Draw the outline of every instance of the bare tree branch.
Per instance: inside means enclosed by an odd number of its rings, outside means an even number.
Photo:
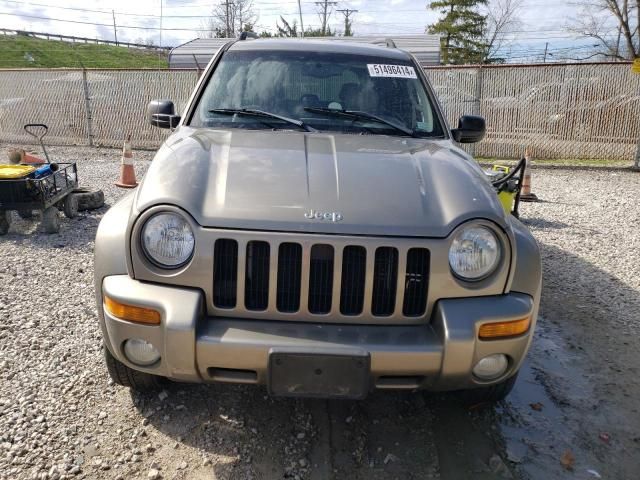
[[[258,19],[258,16],[255,11],[253,0],[228,0],[230,4],[228,10],[224,2],[214,7],[209,18],[204,19],[201,23],[201,29],[200,34],[207,38],[226,36],[227,21],[230,27],[232,36],[236,36],[245,29],[245,26],[254,26]],[[227,18],[227,11],[229,18]]]
[[[523,0],[491,0],[487,8],[486,15],[486,22],[484,34],[486,49],[484,59],[484,63],[493,63],[500,60],[499,53],[511,40],[508,39],[508,35],[518,29],[522,24],[518,17],[519,12],[523,4]]]
[[[579,19],[568,26],[570,30],[579,35],[597,40],[600,45],[595,52],[607,57],[623,60],[631,60],[640,57],[640,0],[591,0],[575,4],[581,7]]]

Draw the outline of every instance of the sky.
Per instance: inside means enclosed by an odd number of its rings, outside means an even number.
[[[224,0],[95,0],[91,3],[84,0],[48,0],[18,1],[0,0],[0,28],[19,29],[39,32],[54,33],[110,40],[114,39],[113,10],[119,41],[151,41],[164,46],[176,46],[199,36],[204,18],[209,16],[214,6]],[[530,60],[531,56],[542,56],[546,47],[551,57],[579,57],[592,42],[573,36],[566,28],[579,14],[579,7],[569,1],[551,0],[523,0],[519,16],[522,23],[505,51],[511,61]],[[425,27],[438,19],[438,12],[427,9],[428,0],[339,0],[334,9],[353,9],[359,12],[352,14],[353,26],[356,35],[420,34],[425,32]],[[299,18],[297,0],[254,0],[254,7],[259,16],[254,29],[274,31],[276,22],[281,15],[290,22]],[[305,27],[320,27],[320,20],[316,12],[317,7],[314,0],[300,0]],[[330,18],[330,25],[339,32],[343,30],[343,15],[335,10]]]

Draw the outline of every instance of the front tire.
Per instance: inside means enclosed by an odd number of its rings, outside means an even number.
[[[481,387],[457,392],[459,397],[465,404],[474,405],[489,403],[495,403],[504,400],[512,390],[517,380],[518,372],[507,379],[500,383],[489,386]]]
[[[111,378],[116,384],[127,387],[140,392],[147,392],[156,391],[162,388],[165,379],[162,377],[135,370],[130,368],[115,358],[111,353],[106,346],[103,346],[106,366],[109,374]]]

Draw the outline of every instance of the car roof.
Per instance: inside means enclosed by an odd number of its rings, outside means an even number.
[[[375,56],[383,58],[398,60],[408,60],[411,58],[409,54],[403,50],[370,44],[333,40],[279,39],[257,39],[251,40],[236,41],[230,48],[229,51],[265,51],[274,50],[289,51],[335,53]]]

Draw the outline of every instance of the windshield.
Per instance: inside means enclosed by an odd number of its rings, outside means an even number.
[[[296,129],[292,123],[273,117],[244,114],[231,115],[222,109],[256,110],[303,122],[305,126],[315,130],[365,134],[408,135],[430,137],[443,135],[443,130],[426,91],[410,61],[371,56],[317,52],[279,51],[229,51],[225,53],[210,78],[190,123],[196,127],[266,129]],[[365,113],[370,115],[346,115],[345,112]]]

